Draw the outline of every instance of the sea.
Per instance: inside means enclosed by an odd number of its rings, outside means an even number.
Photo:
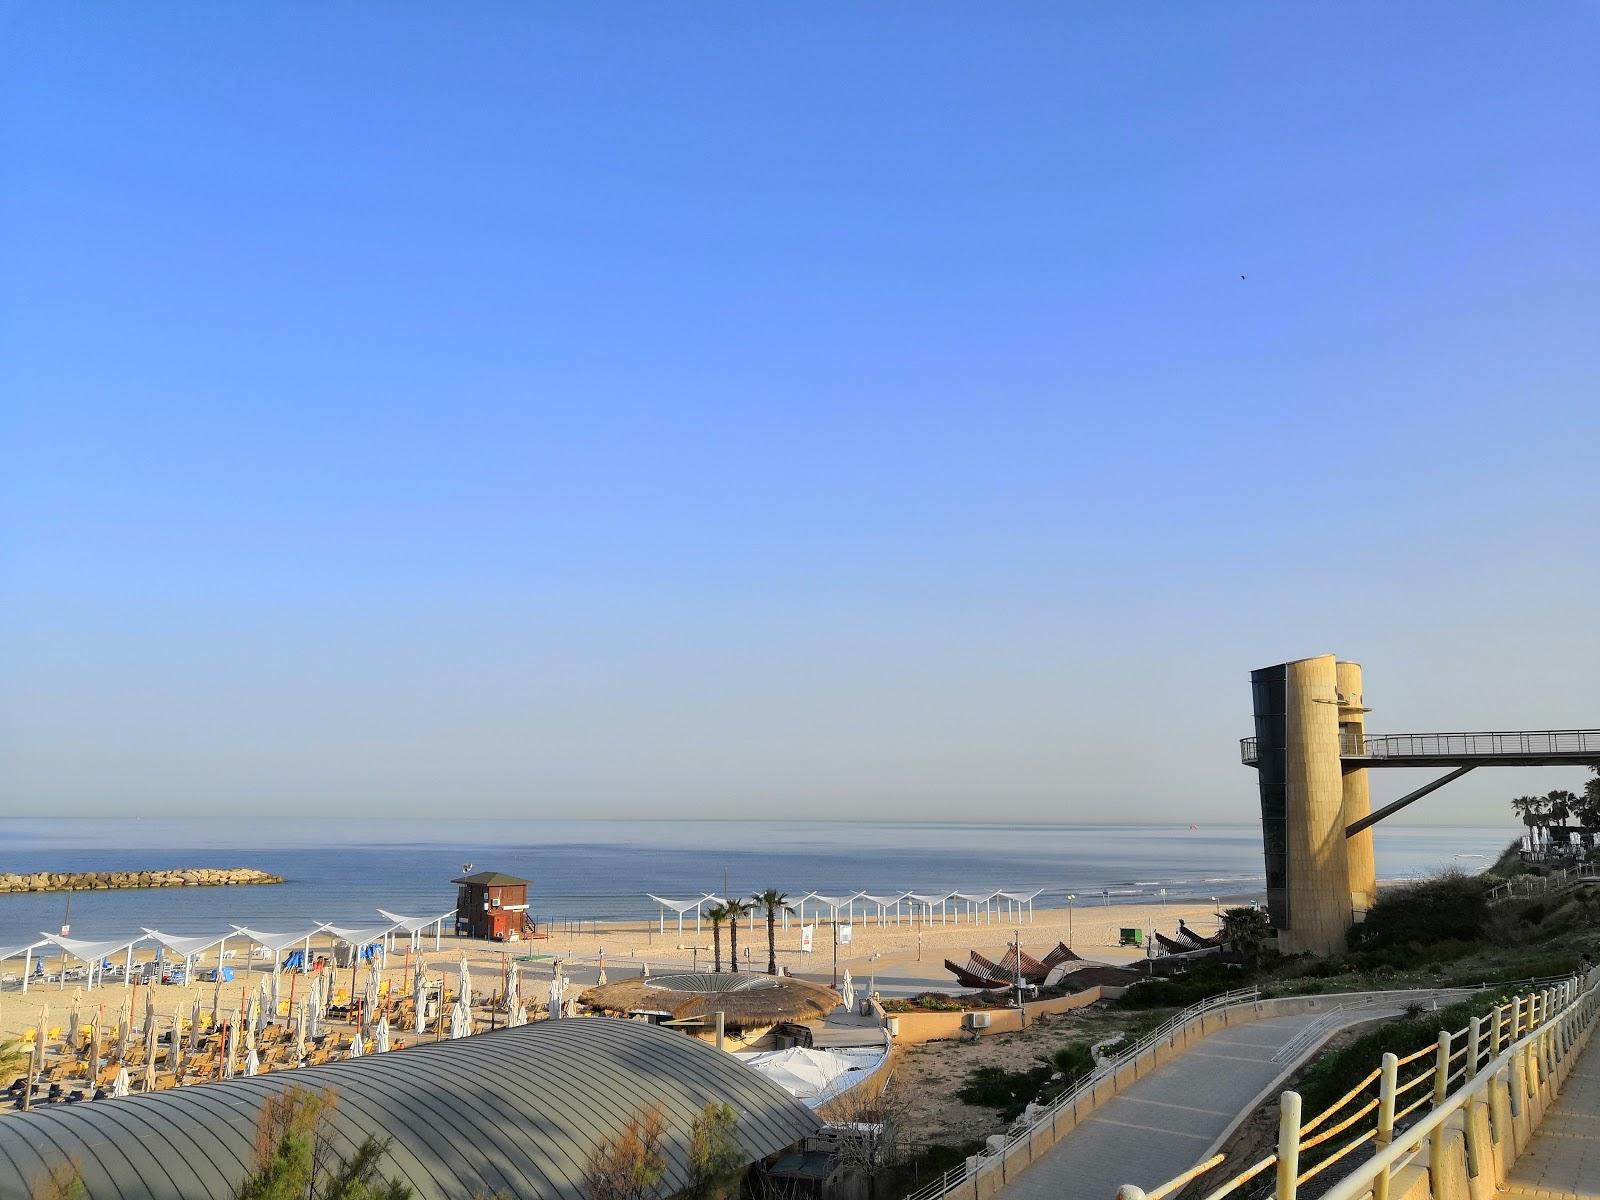
[[[1060,906],[1071,893],[1079,904],[1244,899],[1263,890],[1261,831],[1254,825],[1110,825],[919,822],[302,819],[267,816],[243,819],[0,819],[0,872],[128,870],[197,867],[253,867],[285,877],[282,885],[106,891],[0,895],[0,948],[25,944],[69,921],[74,939],[97,940],[136,935],[142,927],[195,936],[224,932],[231,924],[277,932],[323,921],[362,928],[379,922],[377,909],[418,916],[446,912],[456,903],[452,880],[466,871],[496,870],[528,878],[531,909],[541,922],[568,923],[653,917],[659,909],[647,894],[679,899],[780,888],[794,898],[813,891],[827,895],[1041,890],[1037,906]],[[1515,826],[1378,826],[1373,833],[1380,879],[1414,878],[1450,869],[1477,871],[1492,862],[1517,834]]]

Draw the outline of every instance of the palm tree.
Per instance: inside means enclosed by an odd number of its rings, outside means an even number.
[[[775,941],[775,928],[776,916],[779,911],[788,912],[793,911],[785,895],[776,889],[771,888],[755,895],[751,899],[752,906],[765,908],[769,954],[767,971],[769,975],[777,975]]]
[[[728,920],[730,929],[730,971],[738,974],[737,941],[739,919],[751,910],[751,905],[741,898],[730,898],[723,906],[724,917]]]
[[[1561,789],[1550,791],[1544,799],[1547,806],[1550,819],[1557,823],[1562,823],[1571,815],[1574,807],[1578,801],[1578,797],[1572,791]]]
[[[18,1041],[0,1042],[0,1086],[7,1085],[15,1079],[27,1073],[32,1052],[32,1047],[17,1039]]]
[[[1511,803],[1513,810],[1527,827],[1532,828],[1539,824],[1544,813],[1546,801],[1541,797],[1525,795],[1514,799]]]
[[[714,973],[721,973],[721,926],[726,917],[723,905],[719,904],[711,907],[707,910],[706,915],[713,928],[714,958]]]

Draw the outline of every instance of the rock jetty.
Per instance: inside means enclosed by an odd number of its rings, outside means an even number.
[[[169,887],[192,887],[283,883],[281,876],[249,868],[192,868],[165,870],[76,872],[0,873],[0,893],[156,888]]]

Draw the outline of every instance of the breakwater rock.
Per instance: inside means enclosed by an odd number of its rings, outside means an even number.
[[[0,873],[0,893],[55,892],[65,891],[215,886],[283,883],[281,876],[249,868],[188,868],[163,870],[72,872]]]

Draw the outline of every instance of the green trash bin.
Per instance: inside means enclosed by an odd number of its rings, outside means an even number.
[[[1121,928],[1119,944],[1123,946],[1142,946],[1143,931],[1139,928]]]

